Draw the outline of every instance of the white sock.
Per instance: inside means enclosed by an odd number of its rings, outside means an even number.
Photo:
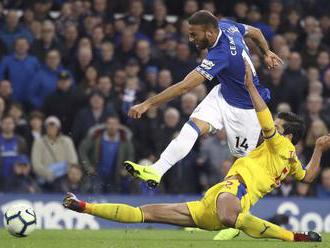
[[[189,153],[199,136],[200,131],[196,124],[189,120],[182,128],[178,136],[174,139],[171,142],[163,152],[158,160],[154,164],[150,166],[158,172],[161,177],[176,163],[183,158]]]

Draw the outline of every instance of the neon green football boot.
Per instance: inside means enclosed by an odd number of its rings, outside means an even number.
[[[147,183],[148,187],[153,189],[157,187],[160,182],[161,178],[158,174],[157,171],[149,166],[146,166],[140,165],[130,161],[126,161],[125,160],[124,165],[129,174],[131,174],[133,177],[138,178]]]
[[[240,230],[232,228],[229,228],[221,230],[218,234],[214,236],[213,240],[230,240],[236,237],[240,234]]]

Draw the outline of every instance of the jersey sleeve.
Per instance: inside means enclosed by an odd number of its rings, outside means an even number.
[[[301,163],[297,157],[296,160],[293,164],[292,162],[291,166],[290,175],[294,176],[296,180],[301,181],[303,180],[306,174],[306,172],[305,168]]]
[[[276,130],[275,132],[272,136],[268,137],[264,137],[264,141],[270,149],[274,151],[275,152],[282,148],[281,147],[285,145],[284,142],[284,137],[280,135]]]
[[[244,36],[246,33],[248,28],[249,27],[245,24],[234,22],[234,24],[238,29],[240,33]]]
[[[246,33],[248,29],[248,25],[242,23],[236,22],[232,20],[227,19],[223,22],[226,22],[236,27],[240,33],[244,36]]]
[[[224,52],[218,49],[214,49],[210,51],[209,52],[206,58],[202,60],[201,64],[197,66],[195,70],[198,72],[208,80],[210,81],[218,74],[227,67],[229,62],[228,61],[227,54]]]

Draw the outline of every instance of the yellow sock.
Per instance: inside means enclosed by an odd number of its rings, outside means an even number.
[[[144,221],[143,213],[141,209],[137,207],[133,207],[125,204],[98,204],[86,203],[86,205],[84,213],[86,213],[106,219],[118,222],[127,223],[140,223]]]
[[[241,230],[248,235],[255,238],[271,238],[280,239],[286,241],[293,241],[294,239],[294,233],[269,222],[256,217],[250,214],[246,213],[242,213],[238,216],[235,227]]]

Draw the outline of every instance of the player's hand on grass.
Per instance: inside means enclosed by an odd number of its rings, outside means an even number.
[[[317,139],[316,142],[316,147],[320,149],[321,149],[322,152],[327,151],[329,148],[330,150],[330,134],[329,134],[322,136]]]
[[[266,65],[267,68],[270,69],[274,69],[274,68],[279,66],[283,64],[283,62],[281,58],[271,51],[269,49],[268,53],[267,51],[264,57],[264,61]]]
[[[253,82],[252,73],[251,68],[248,62],[244,59],[245,67],[245,79],[244,81],[245,85],[247,88],[254,85]]]
[[[128,113],[128,116],[131,118],[137,119],[141,118],[142,114],[149,110],[150,106],[147,102],[143,102],[143,103],[135,105],[131,107]]]

